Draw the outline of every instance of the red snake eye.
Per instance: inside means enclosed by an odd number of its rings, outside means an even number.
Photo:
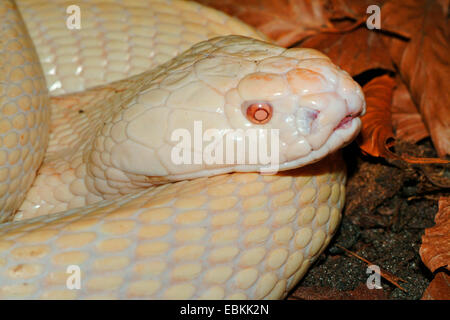
[[[272,106],[268,103],[253,103],[247,106],[246,115],[249,121],[256,124],[264,124],[268,122],[271,118],[272,116],[273,110]]]

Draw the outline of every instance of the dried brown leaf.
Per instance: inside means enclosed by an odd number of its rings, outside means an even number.
[[[394,91],[392,105],[391,109],[393,126],[395,130],[395,138],[414,143],[415,143],[429,136],[428,130],[423,122],[420,114],[417,109],[405,84],[399,79],[397,79],[397,86]]]
[[[450,276],[443,272],[439,272],[434,278],[429,285],[425,291],[421,299],[424,300],[450,300]]]
[[[450,196],[445,197],[441,197],[439,201],[439,208],[435,218],[436,225],[426,229],[425,233],[422,237],[422,244],[420,249],[420,253],[423,263],[433,272],[439,268],[444,267],[448,270],[450,270]]]
[[[364,25],[351,31],[342,33],[338,32],[323,32],[306,39],[300,46],[314,48],[328,55],[332,60],[336,64],[353,76],[361,73],[367,70],[378,68],[394,71],[394,67],[388,50],[382,40],[383,34],[368,30]]]
[[[389,150],[395,143],[392,123],[391,118],[391,105],[395,84],[395,80],[387,75],[383,75],[373,79],[363,87],[366,101],[366,114],[361,117],[362,123],[361,132],[357,140],[361,150],[365,153],[375,157],[383,157],[389,159],[399,159],[409,163],[423,164],[440,163],[450,163],[450,161],[437,158],[419,158],[405,154],[400,156]]]
[[[411,39],[408,43],[398,39],[394,46],[395,50],[390,49],[392,57],[399,67],[401,76],[409,88],[413,99],[419,107],[420,112],[428,128],[435,146],[440,156],[450,153],[450,114],[448,104],[450,100],[450,50],[450,38],[447,17],[442,7],[437,1],[423,0],[409,0],[400,2],[393,1],[384,5],[381,13],[383,29],[395,32]]]
[[[386,47],[389,49],[389,53],[393,62],[395,65],[399,65],[404,51],[409,42],[406,40],[394,37],[383,37],[383,43],[384,41]]]
[[[449,2],[448,0],[437,1],[429,0],[404,0],[402,1],[392,0],[385,3],[381,11],[382,29],[399,35],[406,38],[413,38],[416,34],[421,32],[424,24],[424,20],[427,19],[426,13],[430,8],[430,6],[434,6],[446,16]]]
[[[282,46],[289,46],[324,28],[328,28],[332,26],[328,19],[328,14],[325,10],[323,4],[325,0],[318,1],[310,0],[248,0],[244,1],[238,0],[195,0],[198,2],[215,8],[236,17],[259,30],[277,43]]]
[[[330,19],[336,19],[351,18],[357,20],[363,18],[368,17],[367,8],[371,5],[378,5],[380,8],[386,0],[361,0],[357,1],[353,0],[331,0],[327,6],[327,7],[330,12]]]
[[[385,74],[372,80],[363,87],[366,101],[366,114],[361,118],[362,122],[362,128],[358,143],[361,149],[366,153],[376,157],[384,157],[391,158],[396,157],[388,149],[387,141],[394,138],[391,120],[391,113],[390,111],[394,87],[395,87],[395,80]]]

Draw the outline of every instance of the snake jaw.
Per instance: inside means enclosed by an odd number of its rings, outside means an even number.
[[[360,113],[359,113],[355,115],[353,114],[349,114],[343,118],[335,128],[334,130],[336,130],[344,128],[348,128],[351,124],[352,121],[356,118],[360,116]]]
[[[361,119],[358,117],[354,117],[343,126],[337,129],[332,131],[326,142],[319,148],[315,150],[311,150],[306,156],[294,159],[280,164],[279,169],[281,171],[290,170],[302,167],[316,162],[344,147],[351,143],[356,137],[359,133],[361,126]],[[299,141],[303,144],[305,142]]]

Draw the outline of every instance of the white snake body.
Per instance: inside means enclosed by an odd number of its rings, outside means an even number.
[[[345,167],[337,150],[351,141],[359,131],[360,121],[357,117],[364,111],[364,98],[360,88],[349,75],[332,64],[327,57],[312,49],[285,49],[260,40],[263,36],[237,20],[195,3],[180,1],[81,1],[82,24],[79,30],[66,29],[66,9],[71,3],[63,1],[19,0],[16,4],[9,0],[0,2],[0,18],[6,22],[0,34],[0,129],[2,141],[0,152],[0,201],[1,207],[0,224],[0,298],[26,298],[213,299],[277,299],[285,297],[327,245],[338,226],[345,197]],[[279,174],[261,176],[262,163],[219,164],[215,163],[174,164],[171,152],[176,145],[170,135],[180,127],[194,133],[194,121],[201,121],[203,129],[218,129],[222,139],[229,130],[248,129],[279,129]],[[81,287],[73,290],[67,286],[69,265],[81,269]],[[260,123],[252,111],[262,107],[270,117]],[[193,144],[191,152],[199,152]],[[248,36],[219,36],[229,34]]]

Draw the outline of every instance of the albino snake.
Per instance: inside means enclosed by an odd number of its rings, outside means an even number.
[[[224,14],[192,2],[161,0],[130,1],[114,0],[76,1],[80,9],[81,28],[70,29],[65,25],[69,15],[65,10],[74,2],[59,0],[1,0],[0,8],[0,223],[0,298],[62,299],[91,298],[148,299],[281,299],[301,279],[311,264],[328,244],[339,223],[345,196],[345,167],[337,150],[350,142],[358,133],[365,104],[361,89],[348,74],[332,64],[329,58],[312,49],[287,49],[268,43],[264,36],[241,22]],[[228,129],[279,129],[279,174],[261,175],[262,163],[220,164],[175,164],[170,156],[176,143],[170,139],[175,129],[185,128],[194,134],[193,122],[202,120],[203,129],[216,128],[221,135]],[[68,288],[69,265],[78,266],[81,271],[79,289]]]

